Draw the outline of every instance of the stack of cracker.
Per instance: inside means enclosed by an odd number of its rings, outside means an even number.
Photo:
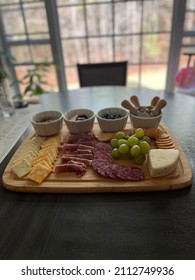
[[[54,163],[57,158],[58,154],[58,147],[62,141],[61,135],[56,135],[58,136],[54,136],[47,138],[39,137],[35,137],[26,142],[26,143],[22,148],[19,156],[13,162],[12,170],[19,178],[23,177],[27,175],[27,178],[30,179],[39,184],[41,184],[46,177],[52,172]]]
[[[20,178],[28,174],[30,171],[32,167],[32,162],[39,152],[41,145],[44,140],[44,138],[40,137],[33,137],[33,138],[26,142],[21,149],[19,149],[18,153],[17,153],[12,162],[13,163],[12,167],[12,171]]]

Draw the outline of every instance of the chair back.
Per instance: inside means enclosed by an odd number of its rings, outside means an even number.
[[[101,63],[85,64],[77,64],[77,66],[79,81],[81,87],[94,86],[115,85],[126,85],[127,73],[127,61],[122,61],[124,62]]]

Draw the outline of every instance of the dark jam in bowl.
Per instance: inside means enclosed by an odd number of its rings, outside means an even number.
[[[105,114],[101,117],[105,119],[111,119],[109,120],[116,119],[120,119],[122,116],[118,114]]]

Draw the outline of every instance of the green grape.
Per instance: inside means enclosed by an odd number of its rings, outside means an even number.
[[[147,154],[148,153],[150,149],[150,144],[149,146],[148,142],[144,141],[141,141],[139,144],[139,146],[141,150],[141,151],[143,154]]]
[[[125,144],[128,145],[128,141],[124,139],[119,139],[118,142],[118,146],[123,145],[121,144]]]
[[[138,145],[134,145],[131,149],[131,155],[134,157],[138,156],[141,152],[141,150],[139,146]]]
[[[120,139],[124,139],[125,137],[125,133],[121,131],[119,131],[115,134],[115,138],[119,140]]]
[[[143,141],[146,141],[149,145],[151,142],[151,141],[150,137],[146,136],[144,136],[143,139]]]
[[[112,139],[111,140],[111,144],[112,148],[117,148],[118,146],[118,139],[114,138]]]
[[[112,157],[116,159],[120,157],[120,153],[118,149],[119,148],[114,148],[112,151]]]
[[[134,158],[134,162],[139,165],[143,164],[143,162],[144,162],[146,158],[145,154],[141,154],[143,153],[140,154]]]
[[[137,128],[135,132],[135,136],[139,138],[142,138],[144,135],[144,130],[141,128]]]
[[[128,154],[129,150],[129,146],[126,144],[121,144],[118,149],[120,154]]]
[[[139,139],[138,138],[134,136],[130,136],[127,141],[128,141],[128,145],[131,147],[133,147],[133,146],[138,144],[139,143]]]

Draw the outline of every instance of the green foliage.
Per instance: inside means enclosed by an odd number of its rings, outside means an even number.
[[[4,78],[8,77],[8,74],[7,73],[3,68],[0,62],[0,83]]]
[[[20,81],[19,79],[18,83],[25,85],[23,95],[39,95],[43,93],[50,92],[50,90],[46,90],[46,86],[48,86],[47,80],[46,80],[48,68],[50,65],[49,63],[46,63],[42,64],[35,64],[35,65],[33,69],[29,69],[28,68],[27,73]]]
[[[4,78],[8,78],[9,76],[3,65],[1,58],[3,57],[9,60],[14,60],[14,57],[13,57],[8,53],[1,51],[0,52],[0,83]]]

